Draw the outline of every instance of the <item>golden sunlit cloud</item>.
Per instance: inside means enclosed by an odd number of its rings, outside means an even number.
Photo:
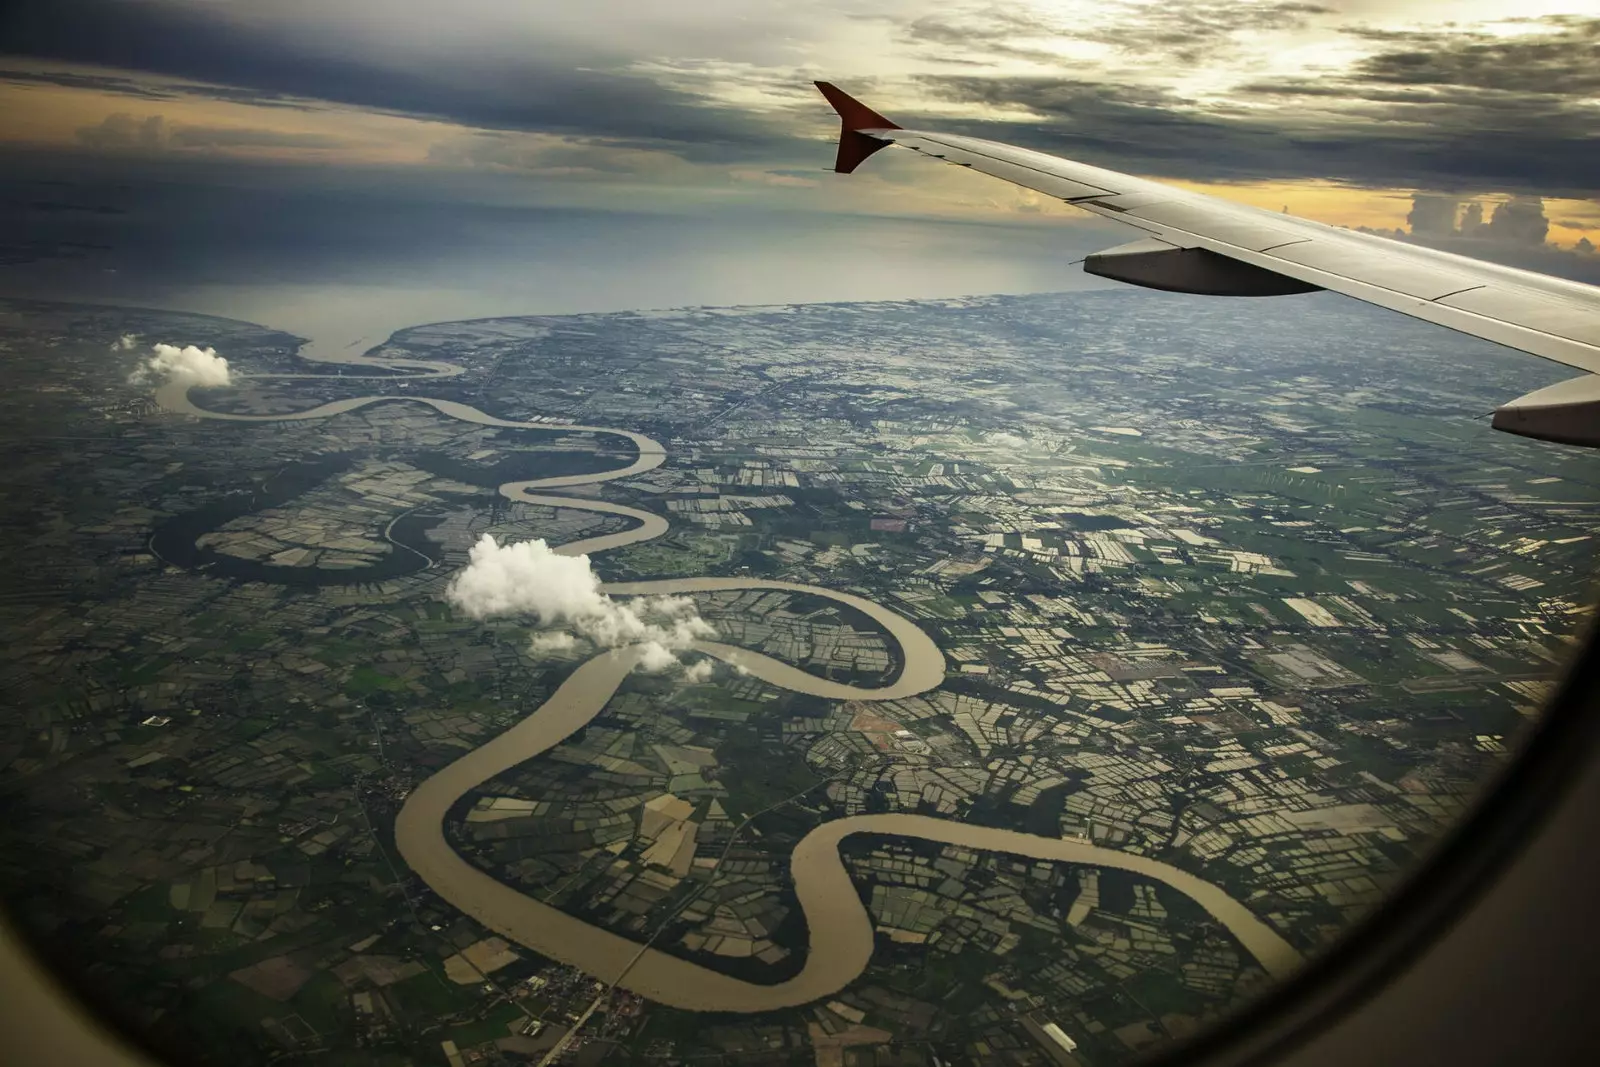
[[[1548,25],[1510,18],[1546,14],[1547,0],[1418,0],[1380,5],[1376,0],[1328,0],[1320,5],[1230,5],[1176,12],[1163,0],[1021,0],[1005,7],[978,0],[913,13],[899,8],[822,21],[813,38],[787,37],[779,59],[710,53],[637,54],[616,68],[690,102],[687,110],[770,123],[780,159],[705,161],[682,144],[653,145],[649,137],[586,137],[545,132],[508,131],[318,100],[249,100],[248,92],[137,73],[24,60],[6,62],[19,79],[0,80],[0,145],[50,150],[330,166],[493,172],[527,180],[531,194],[595,205],[636,199],[757,202],[785,208],[980,219],[1085,218],[1057,201],[968,173],[885,154],[843,186],[825,174],[835,124],[808,84],[812,75],[848,81],[860,71],[861,92],[885,113],[996,124],[991,136],[1007,141],[1006,124],[1059,123],[1070,137],[1077,114],[1054,97],[936,92],[929,79],[978,73],[982,79],[1057,79],[1107,90],[1113,132],[1129,113],[1129,144],[1166,135],[1161,121],[1138,125],[1145,111],[1166,121],[1225,122],[1303,105],[1309,123],[1349,114],[1350,101],[1321,96],[1302,104],[1241,89],[1255,79],[1308,77],[1324,71],[1347,72],[1384,45],[1382,35],[1343,32],[1350,26],[1405,33],[1423,27],[1508,38],[1550,31]],[[1406,232],[1416,189],[1309,180],[1174,182],[1183,188],[1345,227]],[[1600,202],[1545,199],[1549,243],[1561,249],[1600,241]],[[1478,197],[1489,214],[1509,193],[1489,187]],[[122,82],[122,90],[95,87],[94,79]],[[1193,28],[1192,41],[1173,34],[1183,24]],[[1152,60],[1138,42],[1166,51]]]
[[[311,160],[355,165],[413,163],[425,160],[428,145],[458,128],[451,124],[360,109],[306,103],[304,107],[267,106],[177,94],[159,100],[89,88],[0,81],[0,142],[17,147],[201,154],[248,159]]]

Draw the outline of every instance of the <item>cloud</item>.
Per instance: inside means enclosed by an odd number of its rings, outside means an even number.
[[[564,631],[548,631],[534,634],[529,640],[529,653],[538,657],[562,655],[575,649],[578,643],[577,639],[571,634]]]
[[[93,148],[122,150],[131,149],[158,150],[168,143],[169,130],[163,116],[156,114],[141,120],[126,112],[116,112],[105,117],[100,123],[79,128],[75,134],[81,142]]]
[[[1457,232],[1457,215],[1460,208],[1459,198],[1432,194],[1417,194],[1413,199],[1413,205],[1406,219],[1413,235],[1453,235]]]
[[[330,6],[270,0],[241,5],[198,2],[127,3],[122,0],[53,0],[49,5],[25,5],[0,15],[0,34],[9,55],[32,61],[146,73],[161,81],[146,85],[143,78],[101,87],[145,96],[167,92],[281,106],[346,105],[494,130],[545,132],[658,146],[678,145],[719,161],[756,158],[793,138],[758,115],[740,109],[709,106],[706,93],[671,85],[628,68],[643,56],[694,50],[696,29],[727,27],[729,13],[713,5],[662,12],[625,2],[547,7],[533,13],[521,6],[481,2],[395,5],[371,0]],[[754,50],[763,35],[746,21],[723,41],[748,40]],[[789,18],[773,4],[774,18]]]
[[[171,144],[181,148],[224,149],[246,147],[291,148],[338,148],[347,143],[337,136],[312,132],[277,130],[253,127],[181,125],[171,129]]]
[[[678,665],[678,661],[673,652],[659,642],[648,642],[644,644],[637,666],[642,673],[663,673]]]
[[[1125,4],[1125,15],[1094,37],[1097,41],[1147,61],[1153,53],[1188,65],[1214,60],[1219,49],[1229,48],[1248,35],[1300,29],[1316,18],[1334,13],[1330,7],[1300,0],[1196,0],[1183,4]]]
[[[950,50],[937,57],[944,60],[965,58],[971,64],[976,56],[1060,64],[1064,53],[1051,47],[1082,42],[1167,68],[1175,64],[1190,66],[1217,59],[1218,53],[1231,50],[1242,37],[1301,28],[1314,18],[1334,13],[1329,7],[1300,0],[1191,0],[1185,3],[1133,3],[1112,1],[1074,12],[1070,18],[1049,18],[1042,13],[1018,9],[1013,5],[989,4],[959,8],[942,6],[938,14],[917,17],[904,25],[900,38],[907,43]]]
[[[13,69],[0,69],[0,82],[37,85],[48,85],[153,100],[177,100],[185,98],[199,98],[231,103],[309,111],[323,108],[318,102],[284,94],[266,93],[241,87],[184,81],[171,81],[147,76],[133,77],[117,74],[55,69]]]
[[[133,334],[123,334],[110,347],[112,351],[131,351],[136,347],[137,341],[137,336]]]
[[[1480,201],[1469,201],[1464,208],[1459,198],[1430,194],[1418,194],[1413,197],[1413,206],[1407,217],[1411,236],[1418,238],[1458,238],[1534,248],[1545,247],[1550,224],[1542,199],[1534,197],[1513,197],[1494,205],[1486,222],[1484,204]]]
[[[927,106],[893,111],[896,121],[997,139],[1152,176],[1207,181],[1331,180],[1367,188],[1421,188],[1453,193],[1588,198],[1600,166],[1600,140],[1593,122],[1600,19],[1571,16],[1516,20],[1515,34],[1455,23],[1410,30],[1353,25],[1356,15],[1378,10],[1341,0],[1196,0],[1183,3],[1101,0],[1058,14],[1043,4],[906,5],[890,0],[859,0],[822,16],[777,0],[708,0],[686,7],[625,0],[528,6],[469,0],[442,7],[417,0],[355,0],[337,6],[286,0],[221,5],[203,0],[60,0],[0,16],[0,34],[18,65],[74,67],[15,75],[136,95],[185,94],[286,106],[346,106],[459,124],[480,131],[456,138],[431,135],[431,161],[445,166],[577,178],[695,178],[684,164],[716,163],[704,182],[785,185],[814,180],[782,170],[824,158],[814,142],[833,122],[806,82],[826,74],[872,100],[875,73],[891,96],[914,92]],[[113,124],[85,133],[86,144],[211,146],[223,136]],[[92,68],[147,72],[135,77],[75,72]],[[555,147],[523,139],[559,138]]]
[[[934,100],[1032,116],[1024,121],[976,122],[939,116],[893,115],[904,126],[942,129],[1013,143],[1106,166],[1161,177],[1204,181],[1335,180],[1362,187],[1504,192],[1581,199],[1593,196],[1592,174],[1600,172],[1600,138],[1595,135],[1591,107],[1577,100],[1534,94],[1493,94],[1492,100],[1474,91],[1400,91],[1325,74],[1318,82],[1254,82],[1236,90],[1251,106],[1195,102],[1170,89],[1047,75],[990,76],[938,74],[917,79]]]
[[[698,684],[709,680],[715,672],[715,662],[706,656],[684,667],[683,674],[683,681],[688,684]]]
[[[1584,99],[1600,95],[1600,66],[1595,62],[1600,49],[1600,17],[1555,15],[1542,18],[1506,20],[1525,31],[1511,35],[1453,27],[1448,30],[1398,30],[1351,26],[1342,32],[1351,37],[1386,47],[1356,63],[1352,78],[1376,84],[1454,88]]]
[[[1592,256],[1593,246],[1586,236],[1567,246],[1560,246],[1548,240],[1551,221],[1547,216],[1544,202],[1536,197],[1511,197],[1495,203],[1444,195],[1416,193],[1407,220],[1410,229],[1380,230],[1358,227],[1362,232],[1376,233],[1447,251],[1595,284],[1600,282],[1600,266]]]
[[[690,169],[684,159],[668,150],[605,142],[597,139],[579,140],[535,134],[524,134],[477,130],[434,143],[427,152],[430,163],[526,173],[548,178],[640,177],[661,180]]]
[[[32,85],[47,85],[156,100],[168,100],[176,98],[179,93],[158,83],[124,76],[57,70],[28,70],[0,69],[0,81]]]
[[[1541,198],[1513,198],[1496,206],[1490,220],[1484,227],[1481,235],[1487,239],[1520,245],[1539,247],[1544,245],[1550,227]]]
[[[1041,42],[1067,49],[1048,64],[1007,62],[997,70],[935,68],[913,76],[930,105],[923,114],[893,112],[891,118],[913,128],[938,128],[1014,143],[1136,173],[1204,181],[1335,180],[1366,188],[1407,188],[1589,198],[1600,163],[1593,99],[1600,94],[1600,18],[1525,19],[1513,37],[1452,25],[1433,31],[1334,30],[1318,3],[1097,5],[1081,19],[1048,24],[1035,15],[994,8],[909,21],[906,36],[960,48],[973,57]],[[1323,22],[1318,38],[1335,58],[1323,67],[1302,65],[1292,74],[1258,74],[1282,64],[1215,59],[1241,40],[1258,49],[1273,41],[1306,44],[1305,22]],[[1206,60],[1200,82],[1185,82],[1183,56]],[[1242,29],[1267,33],[1252,42]]]
[[[142,385],[160,381],[173,381],[201,387],[222,387],[231,384],[231,374],[227,360],[210,347],[202,348],[192,345],[181,347],[160,343],[151,346],[153,354],[139,365],[128,377],[129,384]],[[127,347],[131,336],[125,335],[118,343]]]
[[[693,601],[684,597],[645,597],[623,604],[606,595],[587,555],[560,556],[542,539],[502,544],[486,533],[469,551],[469,564],[451,580],[446,590],[446,600],[472,618],[481,619],[531,614],[547,632],[534,635],[529,649],[539,655],[569,651],[578,636],[601,648],[642,645],[639,669],[650,674],[679,666],[678,654],[690,649],[696,640],[715,636],[715,630],[699,616]]]
[[[912,44],[954,50],[955,54],[940,52],[939,58],[982,66],[984,61],[973,57],[974,53],[988,57],[1000,57],[1047,61],[1059,60],[1059,54],[1023,43],[1059,35],[1060,29],[1057,25],[1034,14],[998,5],[977,8],[947,9],[937,14],[918,17],[903,26],[900,33],[901,40]]]
[[[820,183],[812,178],[779,170],[736,169],[730,172],[730,177],[737,182],[782,187],[816,187]]]
[[[346,143],[340,138],[325,134],[241,126],[213,126],[170,123],[163,114],[153,114],[140,119],[126,112],[114,112],[95,124],[81,127],[75,131],[79,141],[95,149],[157,151],[174,149],[213,151],[255,147],[276,148],[336,148]]]

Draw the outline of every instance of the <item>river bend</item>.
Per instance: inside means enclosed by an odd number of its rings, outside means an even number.
[[[597,716],[636,665],[643,649],[633,646],[599,653],[576,668],[547,701],[514,726],[435,773],[412,791],[395,822],[396,845],[405,861],[438,896],[507,939],[672,1007],[702,1011],[759,1012],[804,1004],[838,992],[865,971],[874,949],[874,929],[838,850],[844,839],[858,833],[913,838],[1018,856],[1124,870],[1163,883],[1195,900],[1274,977],[1285,977],[1302,963],[1301,955],[1270,926],[1215,885],[1164,862],[1075,840],[1057,839],[906,813],[866,814],[830,821],[809,832],[796,846],[789,862],[796,896],[811,936],[803,970],[786,981],[768,985],[738,979],[604,930],[523,894],[470,864],[452,848],[444,833],[444,819],[456,801],[496,776],[553,748]],[[667,458],[663,446],[644,435],[611,428],[500,419],[460,402],[412,395],[378,395],[333,401],[296,413],[261,415],[214,412],[193,404],[186,384],[178,380],[159,387],[155,398],[168,411],[209,419],[260,422],[324,419],[386,401],[421,403],[450,418],[492,427],[603,434],[626,438],[637,452],[633,462],[610,471],[501,484],[499,494],[515,501],[629,517],[639,524],[626,530],[570,542],[555,550],[564,555],[592,554],[659,537],[670,529],[666,518],[644,510],[587,498],[553,495],[544,491],[629,478],[659,467]],[[864,597],[800,583],[739,577],[702,577],[606,584],[612,596],[774,589],[820,596],[858,610],[883,627],[900,648],[903,667],[895,681],[873,689],[827,680],[761,653],[711,641],[696,642],[695,649],[779,687],[832,700],[886,701],[924,693],[943,683],[946,663],[935,642],[911,620]],[[339,354],[319,361],[415,372],[406,378],[437,378],[461,373],[459,367],[441,362]],[[279,375],[257,377],[316,379],[319,375]]]

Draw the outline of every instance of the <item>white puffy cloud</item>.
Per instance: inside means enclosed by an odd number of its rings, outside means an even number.
[[[536,656],[558,656],[573,650],[577,644],[577,639],[570,633],[563,631],[546,631],[535,633],[529,641],[529,653]]]
[[[468,565],[447,585],[446,600],[474,619],[532,614],[543,629],[530,640],[530,651],[541,656],[570,651],[580,637],[602,648],[643,645],[639,670],[654,674],[679,667],[678,654],[690,648],[697,639],[715,636],[715,630],[699,616],[693,601],[684,597],[644,597],[625,604],[606,596],[587,556],[560,556],[542,539],[502,544],[486,533],[469,551]]]
[[[152,346],[152,354],[129,375],[129,384],[140,385],[167,380],[176,381],[195,386],[212,387],[228,386],[232,381],[227,359],[220,357],[212,347],[202,348],[192,345],[181,347],[159,343]],[[118,343],[130,342],[130,336],[125,336]]]
[[[137,340],[137,336],[133,334],[122,334],[118,340],[111,345],[111,351],[130,351],[136,347]]]
[[[714,672],[715,667],[714,662],[709,658],[702,658],[692,663],[685,665],[683,672],[683,680],[689,684],[696,684],[708,681]]]
[[[662,673],[676,667],[679,661],[673,651],[657,641],[649,641],[642,645],[643,652],[636,667],[643,673]]]

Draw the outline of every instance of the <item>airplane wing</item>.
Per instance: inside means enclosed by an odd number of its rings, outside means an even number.
[[[1112,171],[1001,143],[950,134],[903,129],[830,84],[815,83],[842,121],[835,171],[849,173],[874,152],[891,144],[1005,180],[1143,231],[1139,240],[1086,257],[1084,268],[1088,273],[1155,289],[1212,295],[1263,296],[1330,290],[1588,372],[1582,377],[1530,393],[1497,409],[1492,423],[1496,428],[1539,439],[1600,447],[1600,288],[1246,206]]]

